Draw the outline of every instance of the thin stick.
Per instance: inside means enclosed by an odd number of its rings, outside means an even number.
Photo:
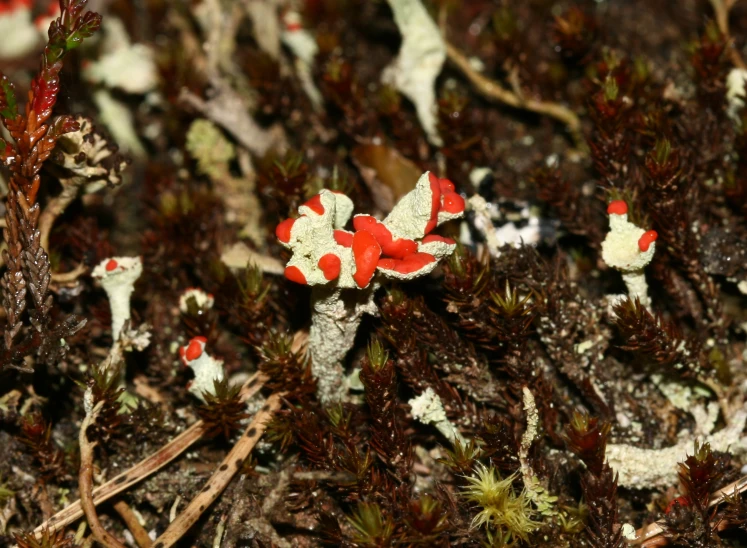
[[[134,512],[124,500],[120,500],[113,505],[114,510],[118,513],[127,526],[139,548],[150,548],[152,542],[146,530],[140,523]]]
[[[446,41],[446,49],[448,58],[467,78],[475,87],[475,89],[485,97],[515,108],[520,108],[551,117],[565,124],[578,150],[586,150],[586,144],[581,131],[581,122],[577,115],[566,107],[557,103],[522,97],[483,75],[473,68],[467,56],[450,43]]]
[[[205,431],[203,421],[198,421],[152,455],[141,461],[133,467],[100,486],[93,491],[93,504],[98,505],[131,487],[162,468],[188,449],[191,445],[201,438]],[[41,538],[41,533],[47,528],[61,528],[66,526],[83,516],[83,512],[80,501],[76,501],[43,523],[33,531],[37,538]],[[263,374],[257,372],[243,385],[241,394],[242,400],[246,401],[259,391],[267,378]]]
[[[125,548],[125,546],[103,528],[99,520],[91,494],[93,489],[94,449],[98,442],[89,442],[87,435],[88,427],[94,424],[105,402],[100,400],[91,411],[87,413],[82,423],[79,434],[80,458],[81,462],[79,474],[79,488],[81,505],[95,540],[108,548]]]
[[[267,399],[265,406],[255,416],[242,436],[223,461],[199,493],[169,526],[163,534],[156,539],[152,548],[168,548],[172,546],[190,529],[203,513],[218,497],[241,467],[263,433],[274,412],[280,409],[282,394],[274,394]]]
[[[69,284],[76,281],[80,276],[86,273],[87,269],[86,265],[82,262],[69,272],[51,273],[51,280],[56,283],[61,284]]]
[[[85,177],[73,177],[70,181],[63,184],[63,188],[60,194],[51,199],[39,217],[38,226],[40,233],[41,246],[49,253],[49,238],[54,222],[77,197],[81,186],[86,181]]]
[[[747,66],[741,57],[731,38],[729,27],[729,12],[737,0],[709,0],[713,9],[716,23],[721,33],[728,41],[728,54],[734,66],[741,69],[747,69]]]

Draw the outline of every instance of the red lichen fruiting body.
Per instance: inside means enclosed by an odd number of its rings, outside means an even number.
[[[432,193],[432,198],[430,218],[425,228],[425,234],[427,234],[433,230],[438,224],[438,214],[441,204],[441,188],[439,180],[433,173],[429,173],[430,188]]]
[[[295,222],[295,219],[290,218],[283,221],[276,226],[275,234],[279,241],[283,243],[289,243],[291,236],[291,231],[293,226]]]
[[[442,193],[453,192],[455,191],[455,185],[449,180],[444,178],[440,178],[439,183],[440,189]]]
[[[369,215],[355,215],[353,219],[353,225],[356,230],[366,230],[375,225],[377,221],[376,219]]]
[[[425,244],[433,242],[441,242],[450,245],[455,245],[456,243],[454,240],[440,235],[431,234],[426,236],[422,239],[422,243]]]
[[[452,214],[458,214],[463,212],[465,208],[465,203],[463,198],[458,194],[454,192],[447,192],[443,194],[443,199],[442,210]]]
[[[381,246],[385,246],[392,242],[393,236],[387,227],[369,215],[356,215],[353,220],[353,224],[356,231],[366,231],[373,235]]]
[[[665,514],[669,514],[675,506],[675,505],[679,504],[681,506],[686,507],[690,506],[690,502],[687,496],[681,496],[677,497],[670,501],[665,510]]]
[[[627,214],[628,210],[627,203],[623,200],[614,200],[609,204],[607,209],[607,213],[610,214],[622,215]]]
[[[335,229],[333,233],[333,236],[337,244],[348,248],[352,246],[354,234],[345,230]]]
[[[322,195],[318,194],[309,200],[302,205],[307,207],[319,215],[324,215],[325,209],[321,201],[321,196]]]
[[[417,243],[411,239],[400,238],[399,239],[392,241],[385,245],[382,245],[382,255],[398,259],[402,259],[412,254],[417,252]]]
[[[401,274],[406,275],[416,272],[436,260],[433,255],[426,253],[415,253],[401,260],[393,259],[381,259],[379,262],[379,267],[383,269],[390,270]]]
[[[307,284],[306,278],[299,268],[295,266],[289,266],[285,268],[284,273],[285,277],[289,280],[303,285]]]
[[[375,238],[371,233],[362,230],[355,233],[353,240],[352,248],[356,269],[353,277],[357,285],[362,288],[367,286],[374,274],[381,254],[381,248]]]
[[[186,355],[186,347],[183,346],[178,348],[180,349],[178,350],[181,362],[186,366],[187,364]]]
[[[32,6],[32,0],[12,0],[8,2],[0,2],[0,14],[6,13],[10,13],[14,12],[19,9],[30,9]]]
[[[646,232],[639,238],[638,243],[639,249],[643,252],[647,252],[651,244],[657,240],[658,236],[657,232],[653,230],[650,230]]]
[[[358,231],[365,231],[373,235],[376,240],[381,247],[381,251],[383,256],[401,259],[417,251],[417,244],[413,240],[402,238],[394,240],[391,231],[382,223],[370,216],[366,215],[357,215],[353,220],[354,228]]]
[[[112,259],[111,259],[106,263],[105,268],[107,272],[110,272],[114,270],[118,267],[118,264],[116,260]]]
[[[202,353],[204,345],[204,341],[199,340],[205,337],[194,337],[190,342],[186,349],[185,356],[186,361],[192,361],[200,357]]]
[[[322,271],[326,280],[335,280],[339,275],[341,268],[341,261],[339,257],[331,252],[321,257],[318,262],[318,266]]]

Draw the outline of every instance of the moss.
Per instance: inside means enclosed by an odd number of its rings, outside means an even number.
[[[517,494],[512,484],[519,475],[513,474],[503,480],[494,468],[477,463],[474,469],[474,475],[465,477],[467,484],[461,491],[461,495],[464,500],[476,506],[477,512],[472,521],[472,527],[484,527],[490,535],[506,544],[518,539],[527,540],[530,534],[540,526],[540,522],[534,521],[532,504],[524,489]]]

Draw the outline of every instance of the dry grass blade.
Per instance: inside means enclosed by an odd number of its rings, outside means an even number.
[[[198,421],[155,453],[140,462],[130,469],[120,474],[106,483],[93,490],[92,496],[94,505],[100,504],[131,487],[162,468],[185,451],[205,433],[203,421]],[[66,526],[83,516],[83,511],[79,499],[43,523],[34,530],[34,534],[39,538],[45,529],[58,529]],[[241,395],[243,400],[247,400],[259,391],[265,381],[265,377],[260,373],[256,373],[243,385]]]
[[[167,548],[174,545],[191,527],[198,520],[202,514],[220,495],[233,477],[237,473],[263,433],[274,412],[281,408],[282,394],[276,394],[269,397],[265,405],[255,416],[240,439],[225,458],[203,488],[182,513],[172,522],[164,533],[156,539],[152,548]]]
[[[81,497],[80,502],[95,540],[107,548],[125,548],[123,544],[104,529],[99,520],[92,497],[93,485],[94,451],[97,442],[89,442],[87,435],[87,428],[94,424],[104,405],[104,401],[100,401],[92,410],[87,413],[81,425],[79,434],[80,458],[79,488]]]
[[[446,46],[448,59],[461,71],[474,86],[477,91],[485,97],[515,108],[520,108],[551,117],[563,123],[566,127],[579,151],[586,151],[586,144],[581,129],[581,123],[579,117],[572,111],[566,107],[557,103],[522,97],[504,87],[475,70],[466,55],[447,41]]]
[[[729,14],[737,0],[709,0],[714,12],[714,17],[720,32],[726,37],[731,40],[731,36],[729,28]],[[728,52],[730,59],[736,68],[747,69],[747,66],[741,56],[738,49],[731,42]]]

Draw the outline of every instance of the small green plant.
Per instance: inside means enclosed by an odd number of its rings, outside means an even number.
[[[374,372],[379,372],[386,364],[389,358],[389,354],[385,349],[381,342],[378,338],[374,338],[369,344],[367,350],[367,354],[371,367]]]
[[[562,506],[557,516],[559,524],[563,533],[572,535],[577,534],[584,530],[586,522],[588,518],[588,506],[583,502],[579,502],[577,506]]]
[[[467,476],[471,471],[477,459],[481,458],[483,455],[481,448],[472,439],[465,443],[456,438],[452,449],[445,448],[446,456],[438,461],[444,464],[456,474]]]
[[[7,484],[0,479],[0,507],[4,506],[8,500],[14,496],[15,492],[8,488]]]
[[[357,531],[354,537],[354,541],[360,545],[374,547],[387,546],[394,532],[394,525],[387,517],[383,516],[379,505],[372,503],[360,503],[352,515],[348,520]]]
[[[499,546],[518,540],[526,541],[530,533],[539,527],[540,523],[532,519],[533,510],[529,499],[524,491],[517,494],[513,487],[513,482],[517,476],[516,472],[503,480],[493,467],[487,467],[478,462],[475,467],[473,476],[465,476],[468,485],[462,490],[461,495],[467,502],[475,504],[479,509],[471,524],[473,528],[485,527],[489,538],[494,545],[496,540]]]

